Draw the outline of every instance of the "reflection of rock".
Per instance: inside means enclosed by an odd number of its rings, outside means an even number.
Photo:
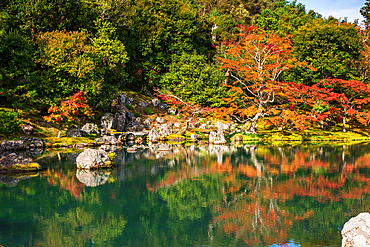
[[[87,149],[84,152],[79,155],[76,159],[77,168],[82,169],[94,169],[106,167],[110,167],[111,166],[111,162],[106,151],[103,150]]]
[[[105,184],[108,180],[109,176],[110,175],[105,172],[101,171],[81,170],[77,170],[76,172],[76,176],[79,181],[89,187],[94,187]]]
[[[355,217],[351,218],[348,222],[346,222],[341,232],[343,238],[342,241],[342,247],[361,247],[370,246],[370,214],[368,213],[361,213]]]
[[[33,177],[35,177],[39,176],[39,173],[37,172],[31,172],[33,173],[22,174],[18,174],[18,172],[16,176],[13,176],[14,174],[12,176],[4,175],[0,175],[0,182],[4,183],[5,184],[10,187],[13,187],[17,185],[19,181],[29,179]]]

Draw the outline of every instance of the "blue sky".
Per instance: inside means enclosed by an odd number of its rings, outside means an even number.
[[[348,17],[348,21],[352,22],[356,19],[360,19],[360,23],[363,19],[362,15],[359,12],[360,8],[364,6],[365,0],[297,0],[306,6],[306,10],[308,11],[311,9],[319,13],[324,17],[328,17],[331,15],[337,18],[343,17]]]

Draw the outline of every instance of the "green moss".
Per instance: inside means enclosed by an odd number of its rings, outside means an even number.
[[[26,165],[20,164],[15,164],[6,168],[0,169],[0,171],[9,171],[7,172],[16,171],[35,171],[40,170],[43,168],[37,163],[31,162],[33,163],[24,164]]]

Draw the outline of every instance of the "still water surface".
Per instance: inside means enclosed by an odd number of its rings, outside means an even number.
[[[125,149],[117,151],[116,168],[109,170],[87,172],[76,170],[74,161],[78,154],[47,153],[35,159],[46,169],[41,172],[26,176],[11,177],[0,175],[0,245],[5,246],[214,246],[340,246],[341,240],[340,231],[347,220],[361,212],[370,210],[370,144],[342,145],[325,144],[321,145],[273,146],[264,145],[222,146],[176,146],[164,145],[157,151],[158,145],[129,154]]]

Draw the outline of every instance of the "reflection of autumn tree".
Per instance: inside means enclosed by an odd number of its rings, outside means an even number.
[[[84,190],[84,184],[78,181],[75,174],[75,171],[71,170],[67,170],[62,172],[57,170],[48,168],[44,174],[47,178],[48,181],[51,186],[59,186],[61,190],[62,189],[67,190],[77,199],[81,199],[81,194]]]
[[[203,160],[199,163],[193,162],[185,164],[178,162],[178,169],[167,171],[161,179],[151,183],[147,182],[147,189],[159,195],[166,202],[171,216],[182,219],[199,219],[204,216],[207,210],[213,214],[213,226],[219,226],[227,234],[252,246],[264,246],[276,243],[282,243],[291,238],[291,234],[299,234],[296,228],[300,228],[304,233],[306,224],[310,224],[313,229],[317,226],[324,227],[325,231],[319,230],[320,234],[305,233],[311,241],[315,240],[325,241],[323,236],[329,233],[334,235],[344,219],[337,214],[351,208],[351,200],[363,200],[365,194],[370,194],[370,176],[362,171],[366,168],[370,168],[370,159],[364,150],[359,151],[362,155],[358,156],[357,150],[362,147],[352,146],[326,146],[306,147],[302,146],[290,147],[277,147],[254,145],[248,145],[234,150],[234,154],[211,160]]]

